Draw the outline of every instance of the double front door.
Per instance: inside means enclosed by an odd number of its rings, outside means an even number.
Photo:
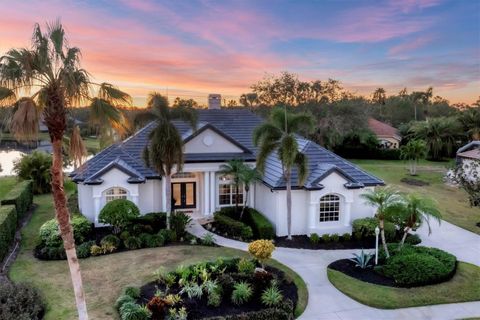
[[[189,209],[196,208],[196,182],[176,182],[171,184],[172,196],[172,210],[183,209]]]

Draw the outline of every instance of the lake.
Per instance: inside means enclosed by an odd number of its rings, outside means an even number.
[[[13,171],[14,161],[21,158],[21,156],[25,154],[26,153],[18,150],[13,150],[9,149],[11,150],[0,150],[0,165],[3,170],[0,172],[0,176],[5,176],[12,175],[16,174]]]

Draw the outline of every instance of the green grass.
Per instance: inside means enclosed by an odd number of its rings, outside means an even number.
[[[456,274],[451,280],[443,283],[414,288],[396,288],[377,285],[361,281],[346,275],[344,273],[331,269],[327,269],[328,278],[333,285],[339,290],[348,296],[366,305],[383,309],[391,309],[431,305],[463,302],[480,300],[480,267],[464,262],[459,262]]]
[[[13,176],[9,176],[5,177],[0,177],[0,201],[17,183],[17,178]]]
[[[135,250],[80,260],[82,275],[90,318],[95,319],[111,319],[117,317],[113,305],[124,287],[130,285],[139,286],[153,279],[152,273],[161,266],[171,270],[180,264],[187,265],[206,260],[213,260],[219,257],[226,257],[247,256],[247,253],[233,249],[220,247],[186,246],[180,246]],[[54,216],[53,205],[51,195],[35,196],[34,201],[38,206],[30,222],[22,231],[22,242],[20,252],[9,273],[10,278],[14,281],[30,283],[41,291],[47,303],[47,311],[45,319],[72,319],[76,317],[73,292],[68,269],[66,261],[40,261],[33,257],[32,250],[38,241],[37,236],[39,227],[47,220]],[[299,300],[295,312],[298,316],[304,311],[308,298],[306,286],[302,279],[294,272],[276,261],[271,261],[272,265],[279,268],[285,272],[287,277],[293,280],[299,289]],[[66,183],[66,190],[73,191],[72,187]]]
[[[393,186],[403,192],[416,192],[425,196],[428,196],[436,200],[441,211],[443,219],[454,224],[477,234],[480,234],[480,228],[475,225],[480,221],[480,212],[479,208],[472,208],[469,204],[467,195],[464,190],[444,184],[443,179],[448,167],[452,166],[453,162],[441,162],[421,161],[418,167],[418,175],[413,177],[408,174],[408,163],[403,161],[389,160],[352,160],[352,162],[358,165],[363,169],[373,174],[382,179],[389,185]],[[409,185],[401,181],[402,178],[412,178],[424,181],[431,184],[427,186],[415,186]]]
[[[84,137],[83,140],[85,144],[85,146],[89,152],[95,154],[99,152],[100,150],[100,140],[96,138],[86,137]]]

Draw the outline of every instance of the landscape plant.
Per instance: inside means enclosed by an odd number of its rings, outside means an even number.
[[[43,319],[45,310],[44,300],[41,294],[34,288],[28,285],[19,283],[14,283],[7,279],[3,279],[0,282],[0,319],[38,320]]]
[[[220,173],[224,176],[229,177],[233,180],[233,185],[235,188],[235,197],[234,201],[235,207],[235,213],[241,217],[239,213],[238,207],[239,203],[240,188],[242,181],[241,182],[242,175],[245,169],[245,163],[240,159],[231,159],[227,163],[220,165]]]
[[[101,210],[98,218],[99,222],[111,225],[115,234],[119,234],[123,230],[132,223],[132,220],[140,216],[140,212],[138,208],[134,203],[129,200],[125,199],[116,199],[107,203]]]
[[[272,241],[270,240],[257,240],[252,242],[248,245],[248,249],[249,253],[253,255],[261,264],[263,269],[264,268],[264,264],[267,260],[271,258],[272,254],[275,249],[275,247]]]
[[[20,159],[14,162],[14,172],[21,180],[31,180],[33,183],[33,194],[40,194],[49,193],[51,190],[51,176],[52,156],[42,151],[34,151],[30,154],[22,155]]]
[[[406,145],[400,148],[400,154],[401,158],[410,162],[410,175],[415,176],[416,174],[418,161],[425,158],[427,152],[427,148],[426,143],[422,140],[414,139],[409,141]]]

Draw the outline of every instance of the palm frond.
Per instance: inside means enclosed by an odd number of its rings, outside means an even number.
[[[298,153],[298,145],[297,141],[293,135],[291,134],[287,134],[282,137],[280,141],[278,153],[283,165],[288,168],[291,168],[295,161],[295,159]]]
[[[294,162],[296,167],[297,167],[298,173],[298,180],[300,185],[304,185],[303,184],[308,176],[308,160],[304,153],[300,153],[302,152],[297,152],[296,157]]]
[[[151,109],[154,114],[159,118],[163,117],[164,118],[169,119],[170,115],[169,114],[169,104],[168,99],[157,92],[153,92],[149,94],[147,101],[147,108]]]
[[[300,114],[290,114],[288,117],[288,131],[291,132],[296,132],[304,134],[308,134],[312,132],[314,127],[314,121],[312,116],[307,114],[302,113]]]
[[[9,106],[13,104],[16,100],[16,95],[14,91],[8,88],[0,86],[0,106]]]
[[[93,124],[98,125],[103,125],[113,123],[120,123],[123,118],[121,112],[106,100],[99,98],[92,98],[90,106],[90,119]]]
[[[267,143],[265,142],[261,145],[257,155],[257,168],[259,172],[264,173],[265,171],[265,167],[266,161],[270,155],[274,150],[278,149],[279,145],[279,141],[271,141]]]
[[[39,123],[40,119],[40,114],[35,103],[33,99],[27,98],[21,98],[18,103],[18,107],[13,116],[10,123],[10,129],[14,135],[17,140],[25,141],[32,140],[36,138],[38,134]]]
[[[189,123],[192,129],[195,130],[197,129],[198,116],[195,109],[188,107],[183,106],[179,106],[170,109],[170,113],[171,119],[174,119],[183,120]]]
[[[52,22],[48,23],[47,24],[47,34],[53,46],[54,51],[57,57],[64,58],[64,54],[63,49],[66,42],[65,36],[65,32],[62,25],[60,21],[60,19],[58,19]]]
[[[130,105],[132,101],[131,96],[108,83],[101,83],[99,86],[99,91],[98,96],[99,98],[109,102],[111,104],[115,106],[122,105]]]
[[[282,134],[281,130],[272,124],[267,122],[260,125],[260,126],[256,127],[253,133],[253,142],[255,146],[259,146],[261,145],[263,140],[265,141],[274,140],[278,140],[281,138]]]
[[[83,162],[85,158],[87,155],[87,151],[83,140],[80,134],[80,130],[78,125],[73,128],[72,133],[69,140],[69,152],[68,152],[70,157],[73,161],[75,167],[79,167]]]

